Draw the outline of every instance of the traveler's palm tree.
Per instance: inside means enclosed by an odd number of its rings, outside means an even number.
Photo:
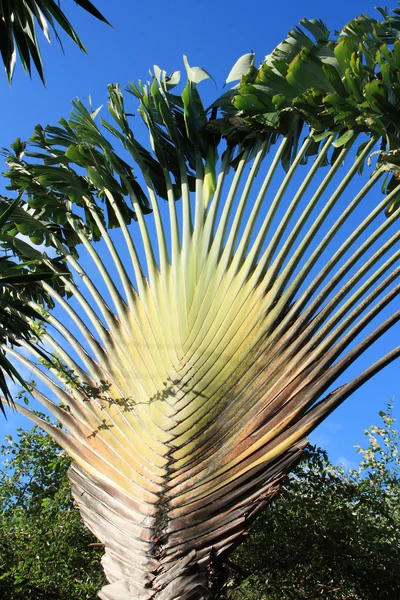
[[[72,117],[57,127],[37,128],[33,140],[36,151],[9,154],[11,186],[23,192],[35,213],[74,230],[82,246],[81,259],[56,237],[51,241],[77,276],[61,279],[71,297],[69,301],[43,281],[43,287],[60,309],[47,317],[49,325],[41,337],[55,358],[47,371],[24,352],[8,351],[48,386],[51,398],[39,387],[31,392],[64,425],[64,431],[52,426],[21,405],[18,409],[49,433],[74,458],[69,477],[85,523],[105,546],[103,564],[109,584],[98,594],[105,600],[218,598],[223,592],[221,562],[240,540],[256,514],[278,491],[283,478],[299,459],[310,432],[350,394],[400,354],[400,348],[392,350],[348,382],[332,387],[345,370],[400,319],[400,313],[388,310],[399,291],[398,185],[380,200],[380,184],[388,167],[388,158],[381,160],[368,179],[358,174],[377,146],[380,131],[361,126],[344,136],[344,120],[313,128],[296,150],[302,112],[291,111],[273,94],[276,128],[270,123],[273,111],[257,106],[257,93],[270,93],[264,66],[255,74],[249,54],[230,72],[229,82],[246,73],[241,86],[228,92],[206,113],[196,86],[208,74],[186,63],[188,80],[180,97],[172,91],[179,78],[155,68],[153,82],[147,86],[130,84],[128,91],[140,100],[139,111],[151,135],[151,153],[135,139],[118,85],[109,87],[109,111],[114,122],[98,121],[99,115],[76,100]],[[324,55],[339,75],[341,67],[333,51]],[[124,145],[120,156],[110,142],[112,135]],[[275,79],[291,77],[275,65]],[[237,112],[231,111],[231,101],[247,104]]]

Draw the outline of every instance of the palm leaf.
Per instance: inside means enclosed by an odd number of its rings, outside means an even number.
[[[0,258],[0,339],[2,345],[19,345],[18,339],[22,339],[30,346],[39,342],[31,323],[32,319],[40,323],[46,320],[43,315],[44,307],[51,308],[55,304],[40,284],[45,280],[63,295],[66,291],[59,279],[59,273],[68,277],[68,271],[58,258],[51,260],[30,244],[18,237],[19,232],[27,233],[33,242],[38,243],[49,239],[51,235],[59,237],[57,228],[47,227],[43,221],[35,217],[27,210],[22,207],[19,198],[13,201],[0,197],[0,246],[4,254]],[[13,406],[13,399],[8,386],[6,376],[28,389],[30,388],[2,350],[0,354],[0,388],[8,404]],[[43,360],[50,358],[39,345],[36,350]],[[29,305],[30,300],[38,303],[43,307],[36,311]],[[5,415],[3,403],[0,403],[0,408]]]
[[[86,524],[105,545],[103,563],[109,584],[100,593],[101,599],[193,599],[217,597],[223,585],[217,575],[222,559],[236,546],[259,510],[275,496],[286,473],[298,462],[310,432],[357,388],[400,355],[400,348],[392,350],[350,382],[331,388],[348,367],[399,320],[400,313],[385,310],[399,293],[398,207],[385,220],[384,211],[399,191],[398,186],[379,202],[375,192],[384,175],[383,166],[373,170],[369,179],[359,178],[360,167],[376,148],[378,136],[367,139],[357,157],[348,144],[341,146],[334,132],[327,136],[314,160],[308,159],[314,132],[306,136],[285,173],[279,165],[292,138],[284,135],[271,153],[271,137],[256,136],[236,146],[211,131],[191,69],[182,97],[171,94],[168,76],[157,68],[151,86],[131,85],[129,89],[140,101],[140,112],[150,132],[153,154],[138,144],[130,128],[119,88],[110,86],[110,113],[116,124],[104,123],[132,157],[136,170],[118,155],[96,121],[97,114],[76,103],[70,120],[35,134],[34,141],[41,151],[11,164],[10,175],[14,188],[27,191],[27,202],[34,202],[34,185],[51,206],[59,204],[82,246],[80,263],[60,238],[51,241],[75,273],[75,281],[62,277],[71,302],[43,281],[42,286],[60,310],[48,317],[49,326],[42,339],[53,349],[53,362],[47,371],[12,347],[6,351],[30,369],[59,401],[59,405],[37,388],[32,393],[66,428],[55,428],[21,405],[18,409],[49,433],[74,459],[70,474],[74,495]],[[118,239],[105,226],[102,203],[106,204],[110,222],[120,227]],[[43,168],[56,158],[59,172]],[[23,347],[35,354],[35,348],[18,339]],[[103,248],[93,245],[94,231]]]
[[[304,123],[312,126],[316,143],[310,150],[314,152],[323,138],[331,133],[339,134],[338,145],[351,144],[355,132],[362,132],[380,137],[382,146],[381,163],[387,162],[394,174],[384,185],[389,190],[395,186],[398,173],[391,160],[393,152],[399,151],[400,123],[398,110],[400,99],[400,88],[397,75],[400,49],[398,8],[389,12],[385,9],[379,9],[381,19],[376,19],[363,14],[351,21],[333,38],[325,25],[320,21],[303,19],[298,26],[290,31],[287,38],[264,60],[258,68],[253,67],[243,74],[240,85],[221,97],[214,105],[224,107],[225,118],[215,125],[227,136],[242,139],[257,129],[265,136],[273,137],[277,133],[285,133],[290,141],[282,158],[283,165],[287,168],[295,154]],[[399,199],[393,198],[393,207]]]
[[[61,41],[57,32],[57,25],[61,27],[68,36],[84,51],[86,50],[76,32],[55,0],[0,0],[0,50],[9,82],[11,82],[15,68],[17,51],[23,67],[28,74],[32,74],[31,60],[44,83],[43,65],[36,33],[36,26],[40,28],[46,38],[50,43],[50,30],[52,30],[61,45]],[[77,4],[89,13],[105,23],[109,23],[89,0],[75,0]]]

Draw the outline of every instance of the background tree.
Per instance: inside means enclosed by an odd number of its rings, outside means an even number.
[[[0,476],[0,594],[9,600],[28,598],[32,600],[95,600],[98,589],[105,583],[100,561],[102,549],[96,544],[96,540],[84,525],[72,499],[67,474],[71,459],[47,436],[34,427],[31,431],[18,430],[16,439],[1,447],[1,452],[5,459]]]

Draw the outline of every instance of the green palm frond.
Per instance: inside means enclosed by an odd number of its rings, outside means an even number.
[[[385,9],[379,9],[381,20],[363,14],[349,22],[334,39],[322,21],[304,19],[272,53],[268,55],[258,68],[251,66],[241,79],[240,85],[223,95],[214,105],[224,108],[224,117],[216,125],[226,136],[242,139],[256,130],[265,137],[284,133],[290,139],[281,161],[287,169],[295,155],[304,126],[312,126],[314,143],[310,145],[309,154],[316,154],[323,140],[332,134],[337,134],[336,147],[343,147],[354,142],[354,138],[361,133],[381,138],[380,162],[393,174],[385,180],[385,188],[389,191],[396,187],[399,171],[396,157],[400,149],[400,120],[399,116],[400,98],[399,66],[400,62],[400,7],[389,12]],[[395,197],[389,212],[399,201]]]
[[[52,31],[61,45],[61,40],[57,31],[57,25],[85,52],[85,48],[73,27],[61,9],[58,2],[54,0],[0,0],[0,50],[8,78],[11,82],[17,59],[17,51],[24,69],[30,76],[34,65],[44,83],[44,78],[42,60],[38,41],[36,35],[36,28],[39,27],[48,41],[50,42],[50,32]],[[75,0],[76,4],[101,21],[109,23],[89,0]]]
[[[0,198],[0,245],[2,252],[0,259],[0,340],[3,347],[19,345],[18,340],[22,340],[29,346],[39,341],[31,323],[33,319],[44,323],[43,310],[36,310],[28,305],[32,300],[42,307],[53,308],[54,304],[51,298],[41,285],[42,281],[47,281],[64,297],[66,289],[55,272],[68,275],[68,270],[59,258],[50,260],[32,245],[19,237],[19,232],[27,235],[33,243],[40,244],[49,238],[52,228],[23,208],[19,199],[12,201],[6,198]],[[0,390],[9,404],[13,406],[13,399],[8,386],[6,376],[27,388],[27,384],[2,350],[0,354]],[[42,359],[50,359],[38,344],[36,351]],[[53,228],[53,236],[58,234],[57,228]],[[0,408],[4,414],[4,406],[0,402]]]
[[[53,349],[53,363],[46,371],[35,362],[35,348],[19,343],[34,355],[32,360],[12,348],[7,351],[35,374],[60,404],[37,388],[31,392],[66,428],[53,428],[23,406],[18,409],[49,433],[75,460],[70,475],[75,496],[87,525],[105,545],[103,563],[109,584],[99,594],[105,600],[129,599],[182,600],[219,597],[218,578],[213,577],[221,561],[238,543],[256,514],[277,492],[285,475],[299,459],[310,432],[356,389],[400,355],[400,347],[391,350],[349,382],[332,389],[339,376],[400,319],[400,313],[389,309],[399,290],[399,208],[383,213],[400,191],[398,186],[380,200],[377,193],[385,172],[383,165],[370,169],[370,178],[359,178],[360,168],[376,149],[380,135],[360,136],[363,145],[358,154],[332,131],[312,158],[313,131],[306,133],[285,172],[280,164],[292,141],[291,135],[254,135],[235,143],[220,136],[214,113],[205,112],[196,84],[208,74],[186,64],[188,77],[181,96],[173,89],[179,78],[156,68],[151,84],[131,84],[127,90],[139,100],[139,111],[151,135],[151,152],[138,142],[131,128],[119,86],[109,86],[110,121],[99,120],[98,113],[76,102],[70,119],[55,127],[37,128],[33,140],[35,151],[9,155],[11,187],[23,193],[32,210],[49,217],[60,214],[60,223],[71,228],[81,243],[81,260],[70,252],[64,240],[52,236],[52,242],[75,274],[75,281],[61,277],[71,301],[43,282],[42,286],[58,306],[42,339]],[[110,133],[124,146],[119,154],[111,143]]]

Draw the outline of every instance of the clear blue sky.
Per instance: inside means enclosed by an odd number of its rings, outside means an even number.
[[[212,74],[216,83],[206,81],[203,89],[211,94],[216,95],[235,60],[244,53],[255,50],[258,62],[275,47],[302,17],[320,18],[333,30],[341,28],[344,23],[362,12],[374,15],[376,0],[339,0],[329,3],[322,3],[315,0],[288,0],[284,2],[254,1],[248,4],[235,1],[207,0],[197,3],[181,0],[137,2],[133,0],[93,0],[113,25],[113,30],[88,16],[70,0],[63,0],[62,5],[81,36],[89,52],[87,56],[64,37],[65,56],[55,41],[51,47],[43,38],[42,48],[46,80],[45,89],[36,73],[30,81],[17,66],[12,87],[8,86],[5,75],[0,80],[2,104],[1,146],[8,146],[17,136],[26,139],[30,135],[35,124],[53,124],[61,117],[67,117],[72,99],[77,96],[84,99],[91,95],[95,107],[106,101],[106,85],[111,82],[120,83],[122,87],[130,80],[147,79],[149,70],[155,63],[168,71],[182,69],[182,55],[187,54],[191,65],[200,65]],[[377,411],[383,409],[388,398],[398,395],[395,415],[400,416],[399,364],[394,363],[351,398],[312,436],[312,441],[325,447],[334,461],[342,457],[351,462],[358,461],[352,445],[364,442],[363,430],[373,423],[377,423]],[[0,419],[0,443],[5,433],[14,431],[16,426],[30,427],[29,421],[10,414],[8,423]],[[363,365],[370,364],[379,357],[383,347],[381,343],[366,355],[363,361],[347,372],[344,381],[359,373]],[[390,335],[391,347],[397,344],[399,329]]]

